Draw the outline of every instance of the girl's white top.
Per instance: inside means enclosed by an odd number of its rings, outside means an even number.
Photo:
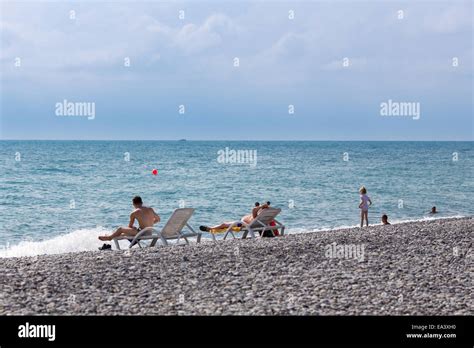
[[[368,206],[368,202],[370,199],[366,194],[362,194],[361,193],[360,198],[362,202],[361,209],[364,210],[368,210],[369,204]]]

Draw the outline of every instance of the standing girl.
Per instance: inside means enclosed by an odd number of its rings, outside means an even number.
[[[372,206],[372,203],[370,199],[367,195],[367,191],[365,187],[363,185],[359,190],[361,202],[360,200],[359,208],[361,209],[361,222],[360,226],[362,229],[364,219],[365,217],[366,225],[367,227],[368,225],[368,209],[371,204]]]

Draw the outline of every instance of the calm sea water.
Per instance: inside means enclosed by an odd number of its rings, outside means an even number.
[[[196,226],[237,219],[249,212],[255,201],[271,201],[273,205],[282,208],[281,219],[292,232],[356,225],[359,221],[358,188],[364,184],[374,204],[369,213],[369,222],[378,223],[382,214],[386,213],[392,221],[423,219],[433,204],[439,208],[440,216],[474,215],[474,186],[473,182],[474,142],[281,142],[131,141],[0,141],[0,186],[1,194],[0,234],[1,256],[12,256],[94,249],[101,245],[97,239],[97,235],[128,222],[132,196],[139,195],[166,220],[174,209],[182,205],[197,209],[190,223]],[[256,150],[256,165],[245,163],[218,163],[218,150]],[[156,167],[158,175],[151,175]]]

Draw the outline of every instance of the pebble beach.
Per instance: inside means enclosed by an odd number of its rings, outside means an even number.
[[[240,239],[167,247],[88,252],[0,259],[0,315],[470,315],[474,314],[472,295],[474,291],[472,276],[473,265],[472,250],[474,219],[469,217],[411,222],[384,226],[376,225],[365,228],[353,228],[309,233],[291,234],[276,238]]]

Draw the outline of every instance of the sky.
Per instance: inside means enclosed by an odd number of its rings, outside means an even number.
[[[452,0],[448,1],[198,1],[191,2],[127,1],[26,1],[22,2],[4,1],[0,2],[0,95],[0,139],[159,140],[187,139],[192,140],[473,140],[473,6],[471,1]],[[397,103],[416,103],[420,109],[419,119],[409,115],[381,116],[381,104],[390,101]],[[57,104],[65,101],[73,103],[89,103],[95,107],[94,117],[57,115]]]

